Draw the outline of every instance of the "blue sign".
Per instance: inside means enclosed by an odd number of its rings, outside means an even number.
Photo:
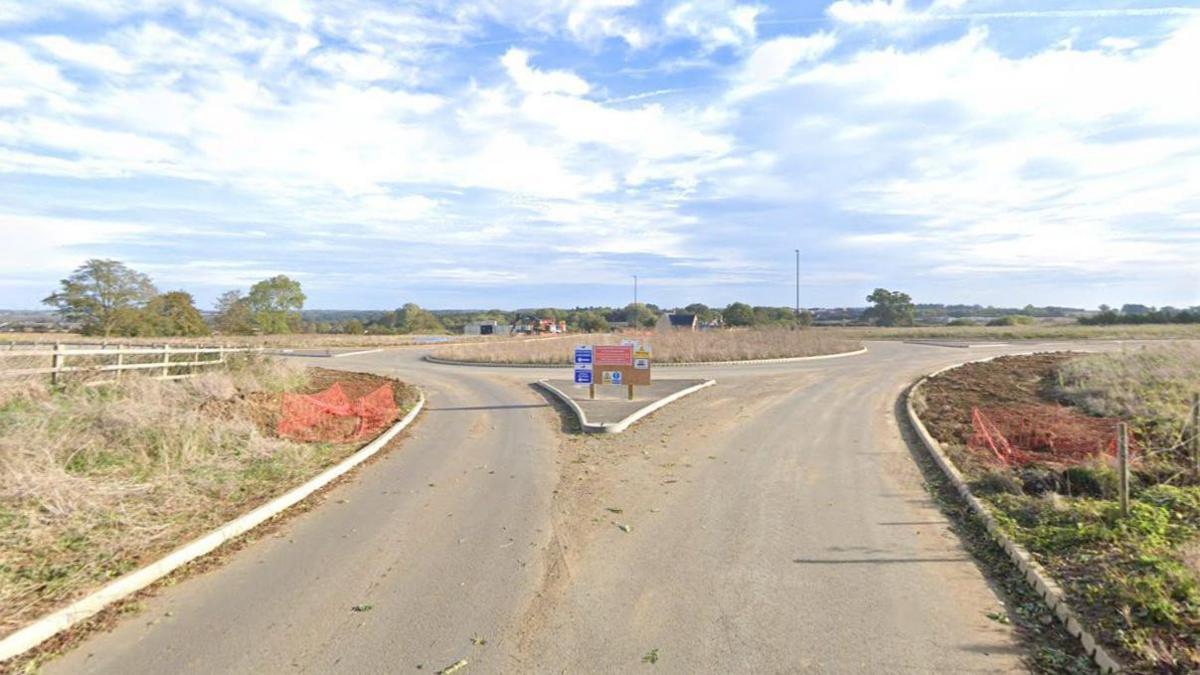
[[[591,384],[593,381],[593,373],[589,370],[574,370],[574,380],[575,384]]]
[[[593,350],[589,347],[577,347],[574,352],[574,364],[593,364]]]
[[[611,383],[615,385],[622,383],[622,371],[612,371],[611,374]]]

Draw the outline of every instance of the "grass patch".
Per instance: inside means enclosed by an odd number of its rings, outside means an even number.
[[[650,346],[656,363],[689,363],[709,361],[726,361],[813,356],[847,352],[861,349],[861,343],[840,330],[823,329],[790,330],[786,329],[745,330],[669,331],[638,339]],[[532,341],[507,341],[444,346],[434,353],[438,357],[465,361],[489,363],[568,365],[572,362],[572,347],[577,343],[600,344],[620,344],[622,335],[575,335],[570,338]]]
[[[1041,355],[1007,358],[954,370],[929,381],[919,406],[931,429],[1006,532],[1029,551],[1063,587],[1070,602],[1097,636],[1132,672],[1194,672],[1200,669],[1200,478],[1180,448],[1193,431],[1185,426],[1191,394],[1200,381],[1200,348],[1186,344],[1167,345],[1094,355]],[[981,401],[1018,404],[1038,400],[1068,402],[1089,413],[1129,420],[1144,454],[1136,462],[1130,515],[1123,516],[1116,500],[1117,478],[1110,458],[1100,457],[1082,465],[1064,466],[1046,461],[1010,470],[963,447],[970,423],[964,412]]]
[[[330,376],[318,370],[306,370],[275,359],[249,356],[233,359],[228,371],[212,372],[175,383],[134,376],[114,385],[51,390],[31,385],[0,400],[0,537],[5,543],[0,550],[0,635],[6,634],[222,523],[285,491],[350,454],[358,445],[303,444],[276,438],[272,432],[281,391],[308,391],[325,386]],[[401,384],[398,396],[403,407],[411,406],[411,392]],[[342,373],[350,378],[374,377]]]
[[[1142,325],[1092,326],[1076,324],[1041,323],[1032,325],[990,326],[853,327],[844,329],[849,336],[861,339],[941,339],[987,341],[1028,340],[1034,339],[1055,340],[1120,339],[1125,340],[1183,338],[1200,339],[1200,324],[1164,324]]]

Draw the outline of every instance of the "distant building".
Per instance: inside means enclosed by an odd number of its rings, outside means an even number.
[[[491,320],[493,321],[479,321],[467,323],[464,327],[464,335],[473,336],[482,336],[499,334],[499,321]]]
[[[696,331],[699,326],[699,320],[697,314],[675,313],[661,315],[655,329],[660,331],[673,330]]]

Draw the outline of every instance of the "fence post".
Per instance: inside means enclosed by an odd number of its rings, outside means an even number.
[[[59,376],[59,372],[63,364],[62,348],[61,343],[57,342],[54,345],[52,360],[51,386],[57,386],[60,380]]]
[[[200,347],[195,347],[196,350],[193,355],[193,365],[191,369],[191,374],[194,375],[199,372],[200,358],[201,353],[200,351]]]
[[[1193,466],[1197,471],[1200,471],[1200,391],[1193,394],[1191,422],[1191,429],[1192,433],[1191,442],[1191,450]]]
[[[1118,433],[1119,491],[1121,514],[1128,517],[1130,509],[1129,498],[1129,486],[1130,480],[1128,450],[1128,428],[1126,423],[1122,422],[1118,424]]]
[[[163,344],[163,362],[162,377],[166,378],[169,376],[170,366],[170,344]]]
[[[116,366],[115,377],[118,381],[122,379],[124,368],[124,353],[125,345],[117,345]]]

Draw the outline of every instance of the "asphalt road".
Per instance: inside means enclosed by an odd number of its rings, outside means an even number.
[[[1029,349],[1031,345],[974,349],[873,342],[867,355],[805,363],[658,370],[656,377],[715,377],[719,385],[686,398],[613,438],[566,435],[560,412],[527,383],[562,371],[438,366],[419,361],[420,349],[402,349],[318,362],[320,366],[393,375],[424,388],[429,406],[406,440],[274,533],[231,555],[228,563],[149,598],[141,611],[46,666],[49,673],[124,673],[433,672],[466,658],[468,673],[576,673],[1021,672],[1023,651],[1009,628],[986,617],[1003,606],[929,497],[895,417],[897,397],[914,378],[941,366],[991,354]]]

